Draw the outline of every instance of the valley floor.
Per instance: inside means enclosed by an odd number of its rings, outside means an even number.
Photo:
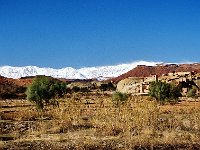
[[[59,100],[59,108],[55,108],[52,106],[47,106],[44,111],[36,111],[35,106],[27,100],[0,100],[0,149],[39,149],[75,149],[79,150],[96,149],[125,149],[200,149],[200,99],[194,99],[182,98],[180,102],[175,104],[169,104],[161,105],[155,101],[148,97],[131,97],[123,104],[117,107],[113,104],[111,95],[107,94],[83,94],[79,93]]]

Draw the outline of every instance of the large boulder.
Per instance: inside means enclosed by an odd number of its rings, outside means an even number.
[[[134,77],[136,78],[132,77],[134,78],[127,78],[122,80],[118,82],[117,87],[117,91],[124,93],[129,93],[127,94],[131,93],[136,93],[134,94],[139,93],[140,93],[140,84],[143,83],[144,78],[140,78]]]

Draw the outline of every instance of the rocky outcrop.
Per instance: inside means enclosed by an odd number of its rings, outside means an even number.
[[[157,80],[157,76],[154,76],[150,77],[132,77],[121,80],[117,85],[117,91],[124,93],[132,94],[137,95],[141,95],[148,94],[148,92],[149,86],[152,81],[156,81]]]

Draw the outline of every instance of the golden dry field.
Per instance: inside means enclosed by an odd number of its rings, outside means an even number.
[[[26,100],[0,100],[0,149],[28,149],[32,150],[35,149],[63,149],[92,150],[99,149],[106,150],[114,149],[118,150],[141,149],[200,149],[200,101],[197,99],[182,98],[180,102],[175,104],[169,104],[161,105],[154,100],[148,97],[133,96],[129,96],[128,100],[123,104],[117,107],[112,102],[112,96],[109,94],[88,93],[82,94],[77,94],[69,95],[62,99],[59,99],[59,108],[51,106],[46,106],[44,111],[37,111],[32,103]]]

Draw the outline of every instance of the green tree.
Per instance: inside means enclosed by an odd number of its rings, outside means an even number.
[[[179,88],[172,84],[170,84],[165,82],[157,81],[153,81],[155,82],[151,82],[149,90],[149,95],[152,97],[156,98],[156,100],[162,102],[160,103],[164,103],[165,101],[170,99],[173,100],[177,101],[179,96],[181,96]]]
[[[27,99],[36,104],[37,109],[43,109],[45,104],[48,104],[52,102],[52,104],[58,104],[55,100],[56,97],[60,97],[64,96],[64,95],[66,91],[66,86],[64,83],[56,81],[55,79],[43,76],[41,77],[37,77],[33,80],[31,85],[27,88],[26,95],[27,95]]]
[[[181,88],[178,86],[173,85],[175,84],[170,84],[170,89],[169,98],[173,100],[178,101],[178,98],[182,96],[181,92]]]

